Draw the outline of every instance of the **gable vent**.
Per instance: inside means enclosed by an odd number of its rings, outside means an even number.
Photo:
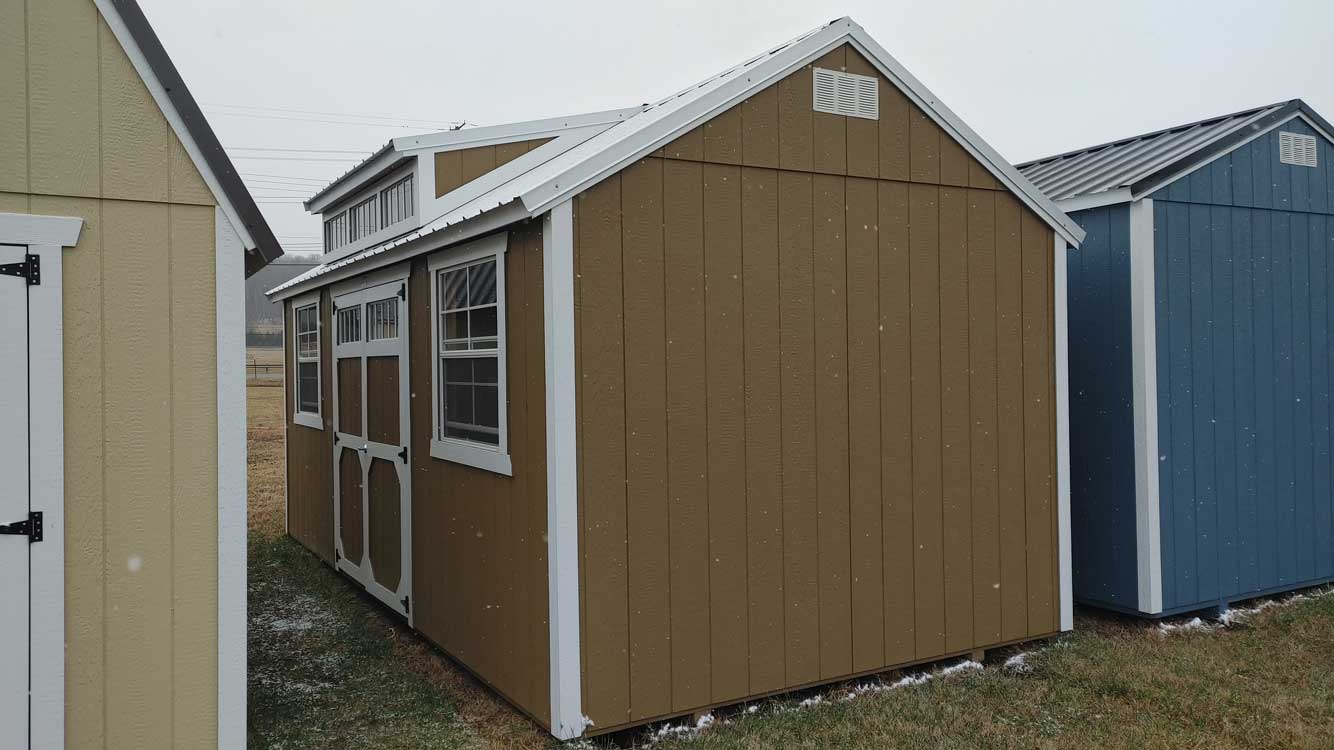
[[[874,77],[820,68],[815,68],[813,72],[814,90],[814,98],[813,107],[815,111],[874,120],[878,118],[878,80]]]
[[[1280,131],[1279,136],[1279,145],[1280,159],[1282,163],[1313,168],[1318,166],[1317,147],[1317,142],[1315,137],[1309,135]]]

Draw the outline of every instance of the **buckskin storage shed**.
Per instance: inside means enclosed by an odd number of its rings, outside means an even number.
[[[1330,444],[1331,356],[1329,308],[1334,281],[1334,183],[1329,124],[1298,99],[1131,138],[1022,165],[1020,169],[1080,222],[1089,236],[1069,265],[1072,420],[1072,453],[1075,595],[1092,604],[1154,617],[1214,606],[1271,592],[1317,584],[1334,578]]]
[[[324,217],[329,255],[323,264],[273,292],[286,301],[289,337],[288,505],[291,534],[409,619],[410,624],[561,738],[604,732],[731,702],[1053,634],[1070,626],[1062,264],[1083,233],[849,19],[840,19],[652,105],[573,117],[397,139],[307,203]]]

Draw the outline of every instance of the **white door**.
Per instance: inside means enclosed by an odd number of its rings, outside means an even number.
[[[0,532],[0,583],[0,645],[6,652],[5,665],[0,671],[0,729],[5,747],[26,748],[30,747],[30,716],[29,689],[31,677],[30,600],[30,551],[32,526],[29,485],[29,376],[28,349],[29,324],[28,285],[26,277],[0,274],[0,415],[4,415],[5,430],[0,431]],[[0,265],[12,269],[25,262],[26,247],[0,245]]]
[[[334,469],[335,552],[338,568],[362,584],[368,592],[411,620],[411,521],[407,301],[406,278],[334,296],[333,329],[334,352],[333,391],[335,436],[333,461]]]

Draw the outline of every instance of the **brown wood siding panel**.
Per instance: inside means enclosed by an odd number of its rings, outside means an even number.
[[[401,575],[401,495],[397,469],[392,462],[377,458],[372,460],[369,472],[368,487],[369,550],[368,555],[376,581],[390,591],[397,591]]]
[[[847,121],[854,118],[822,112],[812,112],[813,171],[843,175],[847,173]],[[839,46],[815,61],[813,67],[839,71],[845,69],[846,57],[846,46]],[[813,85],[807,88],[807,106],[813,110]]]
[[[781,404],[783,461],[783,500],[786,675],[787,685],[797,685],[819,679],[819,628],[817,536],[814,352],[814,298],[812,256],[812,177],[806,173],[779,172],[779,227]]]
[[[1027,611],[1027,583],[1024,451],[1024,435],[1022,305],[1022,266],[1020,224],[1023,210],[1017,199],[1001,194],[996,197],[996,255],[997,335],[999,479],[999,513],[1002,639],[1007,640],[1023,637],[1029,630]]]
[[[881,469],[880,354],[878,211],[877,188],[875,180],[849,179],[846,186],[847,308],[847,341],[848,435],[849,457],[848,463],[852,650],[852,671],[862,671],[884,665]]]
[[[629,601],[629,647],[632,720],[660,715],[671,711],[671,665],[672,651],[669,598],[662,593],[669,590],[670,570],[668,522],[666,392],[667,369],[664,294],[663,215],[663,160],[648,158],[623,171],[621,202],[626,208],[622,227],[626,386],[625,403]]]
[[[878,200],[880,269],[879,284],[881,339],[881,395],[882,485],[885,646],[885,663],[900,663],[914,659],[916,654],[914,509],[912,452],[913,448],[911,345],[912,341],[911,304],[912,284],[909,221],[909,192],[907,183],[881,181],[878,185]]]
[[[747,166],[776,168],[779,162],[778,92],[777,87],[772,86],[754,94],[742,104],[742,154],[744,162]]]
[[[363,491],[362,468],[357,451],[345,447],[340,450],[339,460],[338,493],[340,519],[339,530],[344,556],[354,565],[361,565],[364,557],[363,542]]]
[[[911,307],[912,459],[914,510],[916,653],[919,658],[945,652],[944,598],[942,545],[941,366],[939,235],[939,189],[933,186],[913,184],[909,193]]]
[[[841,177],[817,174],[813,179],[813,271],[815,295],[816,459],[817,486],[820,649],[820,677],[827,678],[852,671],[849,504],[848,471],[847,309],[847,280],[845,230],[845,180]]]
[[[786,170],[813,171],[814,148],[812,123],[813,119],[812,101],[813,91],[811,66],[805,66],[798,71],[786,77],[776,85],[778,100],[779,167]]]
[[[967,199],[965,191],[958,189],[940,189],[940,285],[942,458],[942,515],[945,600],[946,650],[955,651],[973,646],[973,613],[970,456],[969,363],[967,235]]]
[[[742,163],[742,107],[734,106],[711,120],[703,128],[704,150],[702,160],[715,164],[723,164],[738,165]]]
[[[367,438],[371,441],[389,445],[400,445],[400,409],[399,356],[368,356],[365,361],[366,371],[366,406]]]
[[[903,93],[883,76],[879,78],[880,112],[878,132],[879,175],[881,179],[907,181],[910,177],[910,130],[915,108]]]
[[[748,694],[747,520],[745,454],[742,219],[740,167],[706,164],[703,171],[706,386],[709,546],[709,596],[711,700],[717,702],[736,700]],[[737,109],[736,132],[738,146],[740,117]]]
[[[701,164],[669,161],[664,164],[665,292],[667,339],[667,400],[669,523],[671,554],[670,605],[671,609],[673,709],[680,710],[710,702],[709,578],[708,535],[709,531],[705,355],[705,328],[703,244],[703,180]]]
[[[521,156],[530,150],[527,142],[523,141],[501,144],[495,145],[495,166],[499,167]]]
[[[438,152],[434,155],[435,163],[435,197],[440,197],[554,139],[542,138],[500,144]]]
[[[533,389],[533,381],[544,383],[545,350],[542,329],[542,285],[531,282],[532,269],[541,277],[541,231],[536,222],[512,227],[505,262],[506,288],[508,436],[513,476],[507,477],[430,456],[432,422],[431,283],[425,257],[413,260],[409,285],[410,391],[419,395],[410,402],[412,489],[414,496],[412,525],[413,607],[417,629],[539,722],[549,723],[549,657],[546,554],[545,427],[544,389]]]
[[[439,198],[461,185],[461,151],[450,151],[435,153],[435,197]]]
[[[338,399],[338,408],[336,430],[351,435],[363,436],[362,423],[362,362],[360,356],[338,359],[338,381],[337,385]]]
[[[665,146],[663,150],[665,154],[671,158],[697,161],[704,160],[704,134],[702,128],[696,127]]]
[[[1028,559],[1028,614],[1030,627],[1054,629],[1056,604],[1052,570],[1056,546],[1052,531],[1051,519],[1053,506],[1051,449],[1053,430],[1051,400],[1052,358],[1048,292],[1054,241],[1050,230],[1033,214],[1025,211],[1022,223],[1023,291],[1024,425]]]
[[[879,137],[880,121],[854,117],[846,117],[846,173],[851,176],[869,177],[873,178],[879,176]],[[868,76],[878,77],[878,73],[872,64],[853,48],[846,48],[846,70],[851,73]]]
[[[972,158],[958,141],[942,134],[940,141],[940,182],[945,185],[964,187],[969,184],[970,163]]]
[[[620,178],[618,174],[580,196],[577,243],[580,247],[580,389],[581,494],[585,499],[582,516],[584,563],[585,638],[581,639],[588,677],[584,711],[597,725],[608,726],[625,722],[630,715],[627,603],[627,586],[624,365]]]
[[[749,688],[752,694],[780,689],[785,683],[782,472],[782,451],[780,407],[780,367],[777,173],[769,169],[742,169],[743,336],[745,391],[745,469],[748,541],[746,546],[748,595]],[[772,153],[776,162],[776,136]]]
[[[913,106],[909,113],[909,151],[910,179],[914,182],[937,184],[941,183],[940,144],[942,135],[939,128],[924,111]]]
[[[970,378],[972,530],[973,588],[975,638],[978,643],[988,644],[1001,642],[1000,596],[1001,592],[998,515],[997,362],[995,200],[993,193],[985,190],[970,190],[968,194],[968,296]]]
[[[331,429],[318,430],[293,423],[295,396],[292,383],[288,380],[284,385],[286,394],[288,534],[331,565],[334,560],[334,524],[333,449]],[[321,409],[327,424],[331,424],[333,398],[331,329],[327,294],[322,294],[320,303],[321,331]],[[293,345],[292,308],[290,302],[285,307],[285,355],[288,373],[295,373],[295,351]]]
[[[460,184],[465,184],[495,169],[497,165],[496,158],[496,146],[484,146],[460,150]]]

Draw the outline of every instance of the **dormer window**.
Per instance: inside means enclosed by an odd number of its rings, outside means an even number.
[[[377,241],[389,239],[413,227],[408,224],[415,216],[416,195],[414,189],[414,174],[410,173],[372,191],[368,196],[363,192],[363,197],[349,208],[337,212],[325,220],[324,245],[326,254],[352,244],[369,246]]]

